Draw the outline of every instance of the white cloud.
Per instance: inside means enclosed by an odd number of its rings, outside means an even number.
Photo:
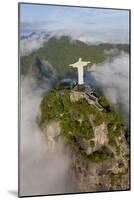
[[[26,36],[22,39],[20,41],[20,55],[23,56],[27,55],[38,49],[42,47],[45,41],[46,42],[48,39],[48,34],[47,36],[46,32],[41,32],[43,33],[34,33]]]
[[[103,63],[99,64],[94,64],[89,70],[93,79],[95,79],[96,83],[97,86],[101,88],[105,95],[113,105],[115,105],[120,113],[124,116],[125,119],[128,123],[129,109],[129,55],[123,52],[120,55],[107,60]]]
[[[54,36],[55,37],[68,36],[73,40],[79,40],[85,43],[90,44],[109,43],[114,43],[112,44],[121,43],[128,43],[129,39],[128,37],[130,37],[124,32],[123,31],[121,35],[119,32],[109,33],[111,32],[104,33],[103,31],[94,33],[92,30],[85,31],[81,29],[64,29],[62,30],[50,32],[43,32],[41,33],[37,32],[33,35],[30,37],[23,39],[20,40],[20,52],[21,56],[27,55],[43,46],[44,42],[48,41],[48,39]]]
[[[47,145],[47,143],[43,136],[41,131],[36,122],[36,118],[39,112],[39,107],[41,100],[43,96],[48,90],[50,86],[46,84],[46,88],[42,89],[39,88],[33,78],[22,78],[21,85],[21,123],[20,146],[20,195],[31,195],[59,193],[71,192],[73,190],[72,181],[69,175],[70,163],[70,156],[68,152],[67,153],[61,141],[56,146],[54,152],[51,152]]]

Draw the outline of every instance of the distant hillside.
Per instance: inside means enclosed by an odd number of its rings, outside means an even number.
[[[44,61],[47,61],[56,71],[58,75],[63,77],[69,74],[73,74],[74,70],[68,66],[71,63],[76,62],[79,57],[82,57],[82,59],[91,61],[91,63],[100,63],[104,61],[108,55],[104,53],[104,51],[112,49],[118,49],[117,53],[122,50],[122,51],[129,52],[129,46],[126,44],[106,44],[92,45],[88,45],[84,43],[77,40],[78,41],[72,41],[69,37],[65,36],[64,36],[60,38],[59,39],[54,37],[50,38],[44,45],[43,47],[30,54],[31,55],[21,57],[21,62],[20,60],[21,66],[21,74],[26,74],[32,71],[35,74],[39,76],[44,76],[44,74],[42,74],[42,70],[44,73],[44,69],[48,70],[52,71],[47,67],[49,66],[45,66]]]

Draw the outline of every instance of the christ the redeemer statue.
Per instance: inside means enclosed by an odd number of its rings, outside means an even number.
[[[78,85],[83,85],[84,83],[84,76],[83,69],[86,65],[87,67],[87,64],[92,63],[90,61],[86,62],[87,61],[82,61],[82,58],[79,58],[77,62],[73,64],[68,65],[74,68],[77,68],[78,72]]]

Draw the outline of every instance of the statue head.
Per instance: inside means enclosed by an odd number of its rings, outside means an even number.
[[[78,61],[82,61],[82,57],[81,59],[80,57]]]

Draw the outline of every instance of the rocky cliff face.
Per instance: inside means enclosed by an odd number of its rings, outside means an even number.
[[[108,107],[108,112],[105,108],[105,111],[99,111],[94,104],[87,102],[84,92],[73,92],[64,90],[60,91],[55,90],[49,93],[47,97],[43,99],[41,106],[41,110],[40,125],[47,139],[50,146],[54,151],[54,146],[56,142],[59,138],[63,140],[69,149],[72,156],[72,161],[71,166],[69,172],[71,175],[73,180],[81,192],[107,191],[118,190],[124,190],[129,189],[129,150],[128,145],[126,141],[125,134],[125,125],[124,125],[121,117],[114,111]]]

